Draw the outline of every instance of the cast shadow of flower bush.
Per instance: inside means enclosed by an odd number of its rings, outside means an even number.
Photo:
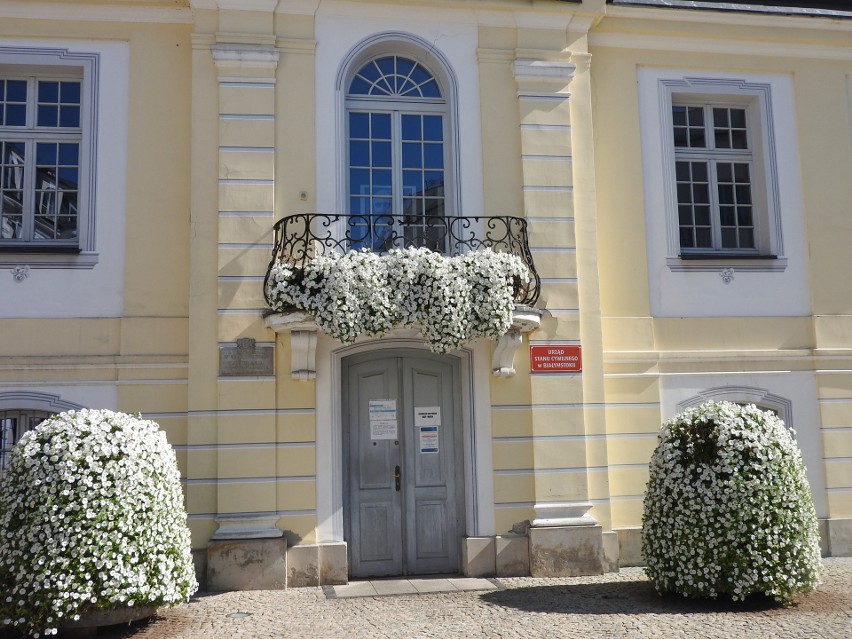
[[[736,602],[729,598],[705,599],[689,599],[669,593],[661,597],[650,582],[642,580],[611,583],[590,583],[563,585],[534,586],[492,591],[482,595],[481,599],[489,604],[534,613],[575,614],[601,615],[610,614],[667,614],[762,611],[777,607],[776,601],[764,596],[753,596]]]

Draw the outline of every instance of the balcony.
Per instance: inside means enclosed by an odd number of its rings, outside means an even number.
[[[356,215],[312,213],[291,215],[283,218],[274,225],[274,242],[273,253],[264,283],[264,292],[272,268],[276,263],[285,262],[302,267],[315,256],[330,251],[342,252],[365,249],[378,253],[386,253],[394,248],[425,247],[449,256],[457,255],[484,248],[516,255],[523,261],[530,273],[530,281],[514,291],[517,305],[532,307],[537,300],[540,290],[540,279],[535,269],[527,238],[527,222],[523,218],[507,216],[479,217],[447,216],[424,216],[377,214]]]

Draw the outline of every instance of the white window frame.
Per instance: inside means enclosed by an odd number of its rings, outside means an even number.
[[[96,247],[96,169],[98,85],[100,53],[73,52],[68,49],[6,46],[0,46],[0,76],[17,78],[81,79],[81,105],[79,139],[80,145],[78,199],[78,237],[76,246],[60,245],[54,246],[44,243],[21,242],[15,245],[0,243],[0,268],[14,267],[24,260],[30,268],[92,268],[99,262]],[[21,134],[26,135],[29,130],[21,128]]]
[[[780,271],[786,269],[787,261],[784,253],[779,198],[779,188],[771,89],[770,84],[734,79],[699,77],[673,78],[658,79],[659,110],[663,153],[662,168],[667,236],[666,264],[672,271],[707,270],[718,270],[720,259],[740,270]],[[698,105],[725,106],[747,109],[749,144],[752,155],[752,192],[756,250],[751,254],[720,250],[682,250],[680,243],[675,168],[676,152],[673,133],[672,106],[686,103]],[[716,208],[711,214],[718,218],[719,212]]]

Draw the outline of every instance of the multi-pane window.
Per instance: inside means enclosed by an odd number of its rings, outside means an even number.
[[[52,413],[36,410],[6,410],[0,412],[0,475],[2,475],[8,463],[8,456],[12,447],[21,437],[27,431],[33,428],[49,417]]]
[[[81,96],[82,80],[74,78],[58,78],[10,75],[0,78],[0,249],[14,247],[74,248],[79,245],[80,217],[78,211],[82,138],[81,120],[82,110]]]
[[[446,104],[435,77],[418,62],[402,56],[389,55],[374,59],[361,66],[350,81],[347,92],[348,170],[348,196],[349,234],[354,248],[387,249],[394,237],[402,237],[404,245],[425,246],[437,250],[444,250],[444,225],[434,223],[434,218],[445,215],[447,207],[446,192]]]
[[[754,163],[747,107],[727,105],[676,103],[672,107],[672,117],[679,238],[681,251],[685,254],[717,252],[730,253],[755,253],[758,248],[757,243],[754,198]]]

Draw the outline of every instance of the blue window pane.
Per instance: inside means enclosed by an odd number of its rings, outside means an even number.
[[[424,163],[426,168],[443,168],[443,144],[426,144],[424,147]]]
[[[397,58],[397,73],[403,77],[407,77],[413,68],[415,63],[409,59],[403,58]]]
[[[5,100],[6,86],[6,81],[4,80],[0,80],[0,102],[4,102]]]
[[[372,142],[372,166],[379,167],[391,167],[391,146],[390,142]]]
[[[38,81],[38,101],[44,103],[59,103],[59,82]]]
[[[421,194],[424,188],[423,179],[423,173],[418,170],[413,171],[403,171],[403,186],[405,195],[410,195]]]
[[[22,142],[7,142],[4,144],[0,144],[0,149],[4,150],[0,156],[0,163],[5,164],[10,164],[19,165],[23,163],[25,159],[25,144]],[[3,174],[4,181],[5,180],[14,173],[10,172]],[[18,174],[16,170],[14,174]]]
[[[71,143],[64,143],[59,145],[59,164],[69,166],[76,166],[79,162],[79,145]]]
[[[389,170],[372,170],[373,184],[372,194],[377,195],[385,195],[390,194],[392,182],[392,172]]]
[[[369,193],[370,175],[369,171],[365,169],[350,169],[350,194],[355,195],[365,195]]]
[[[402,135],[402,140],[414,140],[418,141],[422,139],[421,126],[421,116],[417,115],[403,115],[401,119]]]
[[[350,85],[348,93],[355,95],[363,95],[368,94],[371,85],[361,78],[355,77],[352,81]]]
[[[75,128],[80,126],[80,108],[77,106],[60,106],[60,116],[59,125],[62,127],[68,127]]]
[[[419,84],[423,83],[431,79],[432,76],[421,66],[417,65],[410,77],[415,82]]]
[[[20,80],[11,80],[6,83],[6,101],[11,102],[26,102],[27,98],[27,82]]]
[[[391,119],[390,114],[375,114],[371,114],[371,137],[375,139],[391,140]]]
[[[350,138],[360,138],[364,139],[369,137],[369,115],[366,113],[350,113],[349,120]]]
[[[421,90],[424,97],[432,97],[437,98],[441,97],[440,91],[437,84],[434,79],[426,83],[421,86]]]
[[[350,197],[350,208],[349,213],[354,215],[365,214],[369,211],[369,198],[365,197]],[[357,221],[356,219],[353,223]]]
[[[444,200],[441,198],[429,198],[425,200],[425,214],[429,216],[439,216],[444,214]]]
[[[417,143],[403,143],[402,148],[402,153],[403,167],[408,168],[421,168],[422,164],[421,151],[422,145]]]
[[[58,170],[58,175],[60,183],[60,188],[64,189],[75,190],[78,185],[78,169],[75,167],[63,167]]]
[[[37,126],[44,127],[55,127],[58,123],[58,107],[54,105],[39,105],[37,112]]]
[[[365,65],[359,70],[357,75],[361,76],[370,82],[375,82],[381,75],[381,74],[375,63],[371,61]]]
[[[441,116],[424,116],[423,121],[424,136],[423,139],[429,141],[443,141],[443,125]]]
[[[81,86],[81,82],[61,82],[61,102],[67,104],[80,104]]]
[[[55,166],[57,158],[57,145],[52,143],[37,143],[36,158],[37,164],[40,166]]]
[[[377,197],[372,199],[372,213],[375,215],[379,215],[390,214],[392,209],[392,201],[390,197]]]
[[[369,165],[369,143],[365,141],[350,141],[350,166],[360,166],[364,167]]]
[[[7,104],[6,109],[5,125],[10,126],[26,126],[26,109],[25,105]]]
[[[381,71],[382,75],[390,75],[394,74],[395,70],[395,61],[393,57],[384,57],[376,60],[376,64]]]
[[[433,196],[444,195],[444,175],[443,171],[427,171],[425,174],[425,190],[428,194]]]

